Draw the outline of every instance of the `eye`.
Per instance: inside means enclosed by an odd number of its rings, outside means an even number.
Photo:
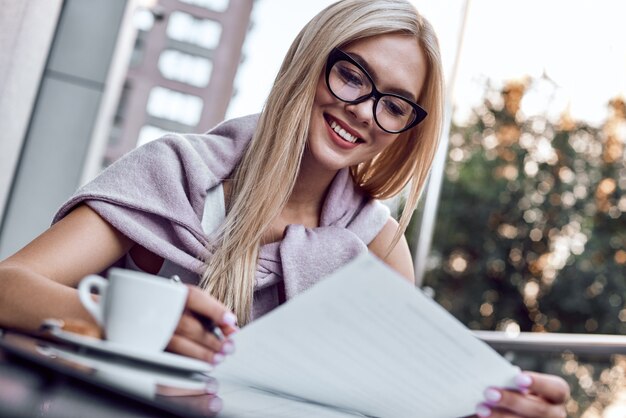
[[[348,84],[354,87],[361,87],[365,84],[364,75],[357,69],[351,66],[341,63],[337,63],[336,68],[338,75],[344,83]]]
[[[400,99],[390,96],[386,96],[381,99],[381,103],[382,103],[386,112],[391,115],[395,117],[404,117],[409,113],[411,109],[409,105],[404,101]]]

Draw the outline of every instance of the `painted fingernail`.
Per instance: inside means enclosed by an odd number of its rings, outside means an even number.
[[[217,397],[211,399],[210,400],[207,406],[209,412],[216,413],[221,411],[223,406],[223,403],[221,399]]]
[[[222,323],[230,326],[235,327],[237,323],[237,317],[231,312],[225,312],[222,318]]]
[[[225,341],[222,347],[221,353],[224,354],[231,354],[235,352],[235,345],[230,341]]]
[[[489,388],[484,391],[484,396],[488,403],[492,404],[496,404],[497,403],[501,400],[502,396],[502,394],[497,390],[493,388]]]
[[[523,389],[529,388],[532,384],[533,383],[532,379],[528,374],[524,373],[519,373],[515,378],[515,384],[516,384],[518,388]]]
[[[213,355],[213,358],[211,363],[214,365],[216,365],[222,362],[225,358],[225,357],[223,354],[217,353]]]
[[[491,415],[491,408],[483,404],[479,404],[476,409],[476,415],[481,418],[488,417]]]

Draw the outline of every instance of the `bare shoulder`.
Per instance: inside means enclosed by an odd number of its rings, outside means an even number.
[[[411,254],[406,239],[403,234],[390,252],[390,247],[399,228],[398,222],[390,216],[386,223],[378,234],[368,246],[369,250],[375,255],[407,279],[411,283],[415,283],[413,264]]]

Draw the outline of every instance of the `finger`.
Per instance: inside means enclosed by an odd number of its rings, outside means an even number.
[[[236,328],[237,320],[236,316],[231,312],[227,310],[223,304],[197,287],[188,285],[187,308],[193,311],[209,318],[226,331],[232,328]]]
[[[544,399],[532,394],[526,394],[516,391],[493,388],[488,388],[484,393],[486,401],[482,406],[491,410],[492,414],[487,414],[484,407],[482,412],[477,409],[477,413],[479,417],[505,416],[506,413],[511,413],[515,416],[520,416],[528,418],[565,418],[566,414],[564,405],[550,403]]]
[[[487,418],[485,417],[494,418],[519,418],[519,416],[509,412],[505,411],[497,410],[492,406],[484,404],[479,404],[476,410],[476,417],[481,418]]]
[[[225,357],[222,353],[214,351],[206,347],[180,335],[174,335],[167,346],[168,351],[174,352],[186,356],[205,361],[213,365],[217,365],[223,361]]]
[[[521,418],[519,417],[531,418],[540,417],[533,415],[525,415],[527,414],[520,415],[519,413],[506,410],[493,405],[487,404],[480,404],[476,410],[476,417],[481,418]],[[552,415],[541,415],[542,418],[552,417]],[[566,417],[566,415],[562,415],[562,417]]]
[[[514,412],[497,408],[495,406],[492,410],[491,415],[488,415],[489,418],[522,418],[520,417],[529,418],[567,418],[567,416],[564,408],[561,408],[553,405],[549,408],[557,408],[551,412],[545,412],[545,414],[535,415],[530,415],[527,413]]]
[[[520,384],[520,388],[526,388],[538,396],[554,404],[562,404],[570,397],[570,389],[565,380],[558,376],[532,372],[522,372],[515,380]]]
[[[195,342],[204,346],[216,352],[222,351],[224,344],[211,332],[205,329],[202,324],[198,320],[188,313],[184,313],[179,322],[177,329],[175,333],[190,339]]]
[[[521,416],[515,413],[508,411],[503,410],[499,410],[496,408],[486,405],[477,407],[477,412],[476,417],[481,418],[521,418]]]
[[[236,325],[228,326],[221,326],[222,331],[225,336],[229,337],[239,332],[240,328],[235,324]]]
[[[185,396],[208,395],[213,395],[217,394],[219,388],[219,384],[217,380],[203,375],[206,379],[203,386],[191,388],[169,386],[165,384],[156,384],[156,394],[163,396]]]

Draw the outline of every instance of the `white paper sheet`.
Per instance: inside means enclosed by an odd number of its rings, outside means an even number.
[[[223,407],[218,416],[220,418],[285,418],[304,417],[327,418],[349,418],[364,417],[360,414],[356,414],[286,396],[282,394],[277,394],[250,387],[238,382],[230,381],[221,377],[219,381],[219,396],[223,401]]]
[[[489,386],[511,386],[518,370],[485,344],[474,337],[471,332],[441,307],[373,256],[368,254],[359,257],[303,294],[245,327],[234,339],[238,351],[215,370],[215,377],[234,378],[248,385],[372,416],[401,418],[406,417],[449,418],[471,415],[483,398],[482,391]]]

